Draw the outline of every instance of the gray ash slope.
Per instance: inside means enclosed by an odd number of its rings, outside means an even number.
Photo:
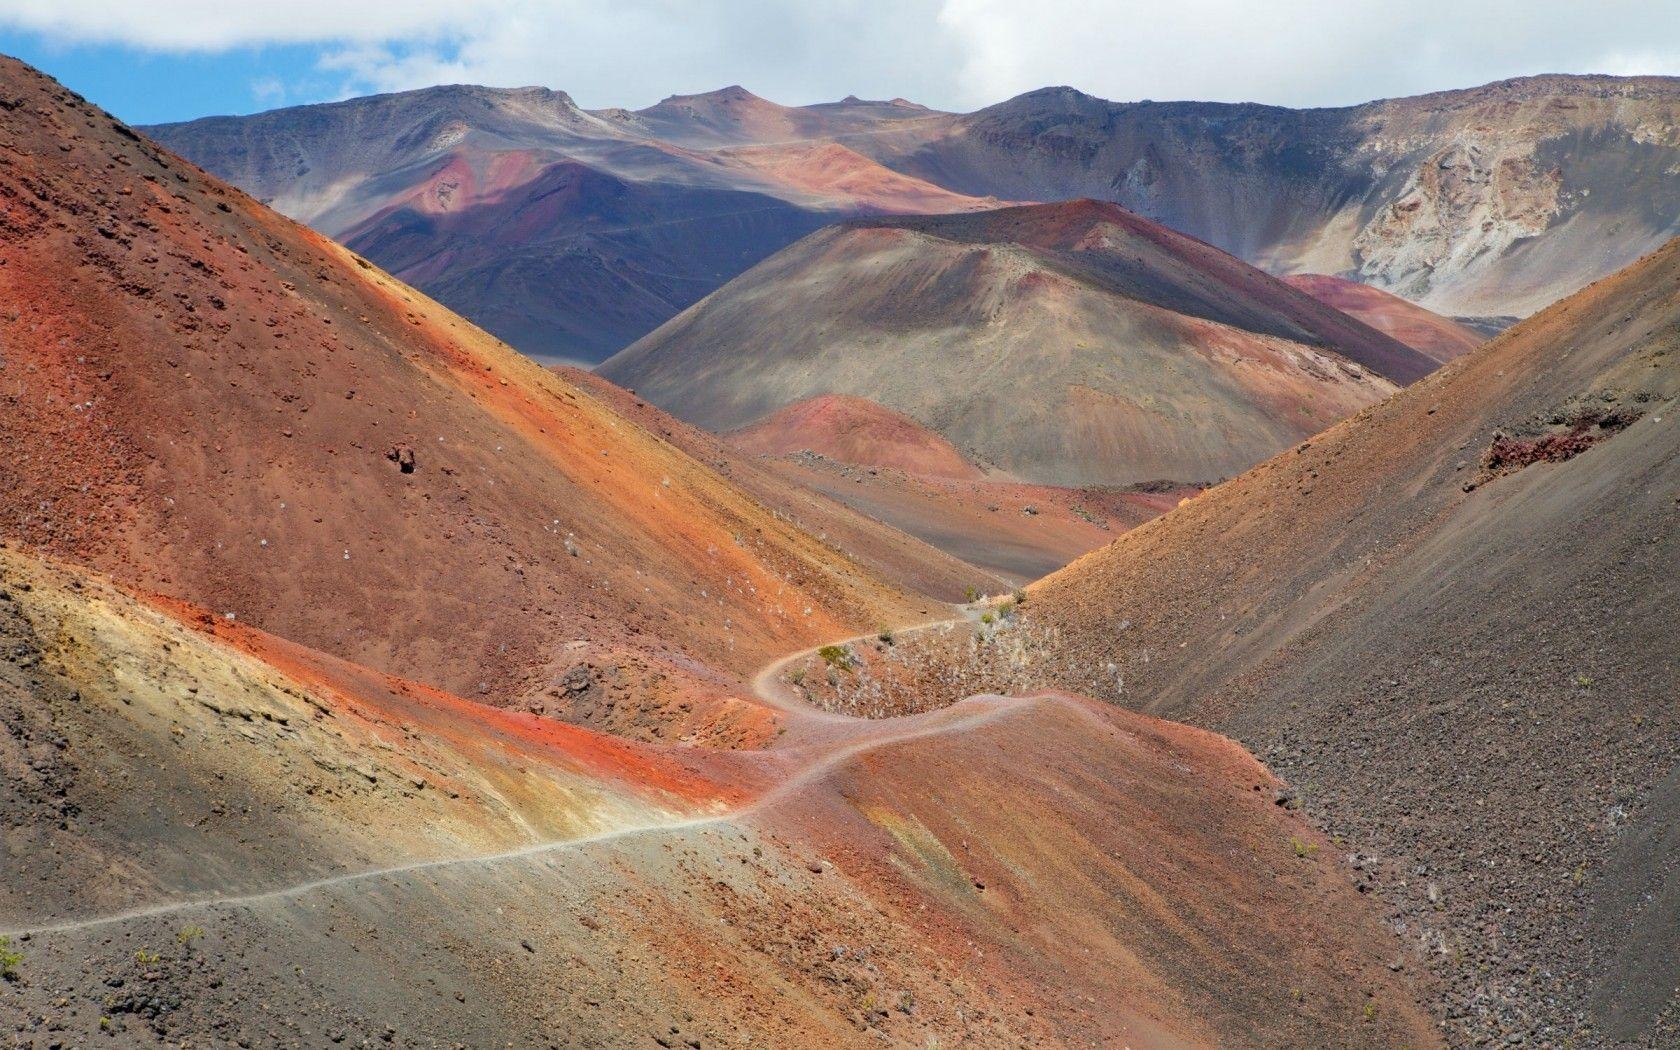
[[[1451,1041],[1557,1045],[1675,1045],[1680,882],[1672,851],[1680,745],[1680,626],[1674,615],[1680,576],[1680,242],[1567,300],[1385,402],[1077,562],[1033,589],[1028,619],[1065,640],[1055,678],[1125,705],[1219,729],[1240,739],[1296,786],[1296,801],[1344,843],[1355,879],[1387,903],[1394,928],[1449,990],[1442,1007]]]

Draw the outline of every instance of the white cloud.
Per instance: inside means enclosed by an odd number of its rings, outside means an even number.
[[[1680,73],[1680,5],[1646,0],[1409,0],[1401,5],[1388,0],[1073,0],[691,0],[484,0],[475,4],[452,0],[173,0],[165,6],[101,0],[5,0],[0,23],[68,42],[117,43],[157,51],[212,51],[268,44],[319,45],[322,69],[342,77],[349,91],[400,89],[453,80],[504,85],[539,83],[569,91],[586,105],[644,105],[668,93],[704,90],[737,82],[781,102],[807,102],[847,95],[902,96],[950,108],[974,108],[1038,86],[1066,83],[1108,98],[1252,100],[1294,105],[1329,105],[1472,84],[1539,71]]]

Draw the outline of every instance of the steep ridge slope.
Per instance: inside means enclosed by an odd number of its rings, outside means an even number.
[[[582,666],[635,692],[728,693],[733,676],[790,647],[930,614],[934,605],[890,585],[768,510],[701,464],[337,246],[168,156],[36,73],[9,61],[0,72],[0,217],[8,246],[0,277],[4,358],[0,533],[95,565],[146,588],[176,595],[316,648],[461,693],[511,700],[552,690],[555,678]]]
[[[805,133],[831,133],[926,116],[919,107],[864,103],[797,109],[776,106],[737,89],[670,101],[641,112],[580,110],[566,94],[539,88],[506,89],[452,86],[274,111],[246,118],[219,117],[146,129],[163,143],[291,216],[333,237],[533,356],[549,361],[597,362],[782,246],[839,217],[861,213],[960,210],[988,205],[899,173],[835,142],[804,142]]]
[[[1675,873],[1662,845],[1674,818],[1680,724],[1671,695],[1680,670],[1673,617],[1680,549],[1680,242],[1536,316],[1413,387],[1088,556],[1034,588],[1026,612],[1029,632],[1056,639],[1049,678],[1133,707],[1230,731],[1300,787],[1298,800],[1361,859],[1362,877],[1396,909],[1396,925],[1428,953],[1449,988],[1450,1031],[1456,1041],[1507,1038],[1543,1043],[1668,1045],[1674,1041]]]
[[[1337,109],[1293,110],[1262,105],[1185,102],[1109,102],[1066,87],[1040,89],[939,126],[927,125],[925,142],[859,137],[850,144],[893,167],[968,195],[1033,200],[1108,198],[1274,272],[1315,272],[1354,277],[1451,316],[1526,315],[1633,261],[1680,232],[1680,191],[1670,173],[1680,158],[1680,79],[1656,77],[1542,76]]]
[[[1476,348],[1486,341],[1482,335],[1452,319],[1441,316],[1373,286],[1345,279],[1316,274],[1298,274],[1281,277],[1283,281],[1348,314],[1443,364]]]
[[[599,372],[691,422],[719,431],[739,428],[789,404],[828,393],[869,398],[940,434],[967,455],[1028,481],[1067,485],[1215,478],[1238,471],[1386,394],[1434,367],[1426,357],[1207,245],[1168,231],[1106,203],[1082,201],[945,217],[859,220],[820,232],[774,256],[602,365]]]

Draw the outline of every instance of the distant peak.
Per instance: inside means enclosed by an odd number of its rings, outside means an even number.
[[[874,106],[888,108],[925,110],[929,108],[901,97],[896,97],[889,100],[875,100],[862,98],[855,94],[849,94],[834,105],[857,106]]]
[[[662,100],[658,105],[707,104],[734,104],[766,101],[738,84],[698,94],[677,94],[669,96]]]

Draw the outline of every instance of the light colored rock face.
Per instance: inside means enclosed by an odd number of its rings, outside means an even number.
[[[1523,315],[1533,312],[1653,250],[1680,230],[1680,82],[1674,79],[1547,76],[1340,109],[1297,111],[1264,106],[1199,103],[1112,103],[1060,88],[1034,92],[951,122],[913,150],[878,148],[884,162],[955,191],[1014,199],[1104,197],[1274,271],[1350,275],[1453,316]]]
[[[1510,150],[1495,142],[1470,140],[1455,143],[1430,154],[1407,181],[1398,198],[1381,209],[1354,237],[1360,279],[1420,302],[1442,297],[1444,291],[1473,283],[1518,241],[1543,234],[1560,211],[1561,169],[1542,170],[1531,148]]]

